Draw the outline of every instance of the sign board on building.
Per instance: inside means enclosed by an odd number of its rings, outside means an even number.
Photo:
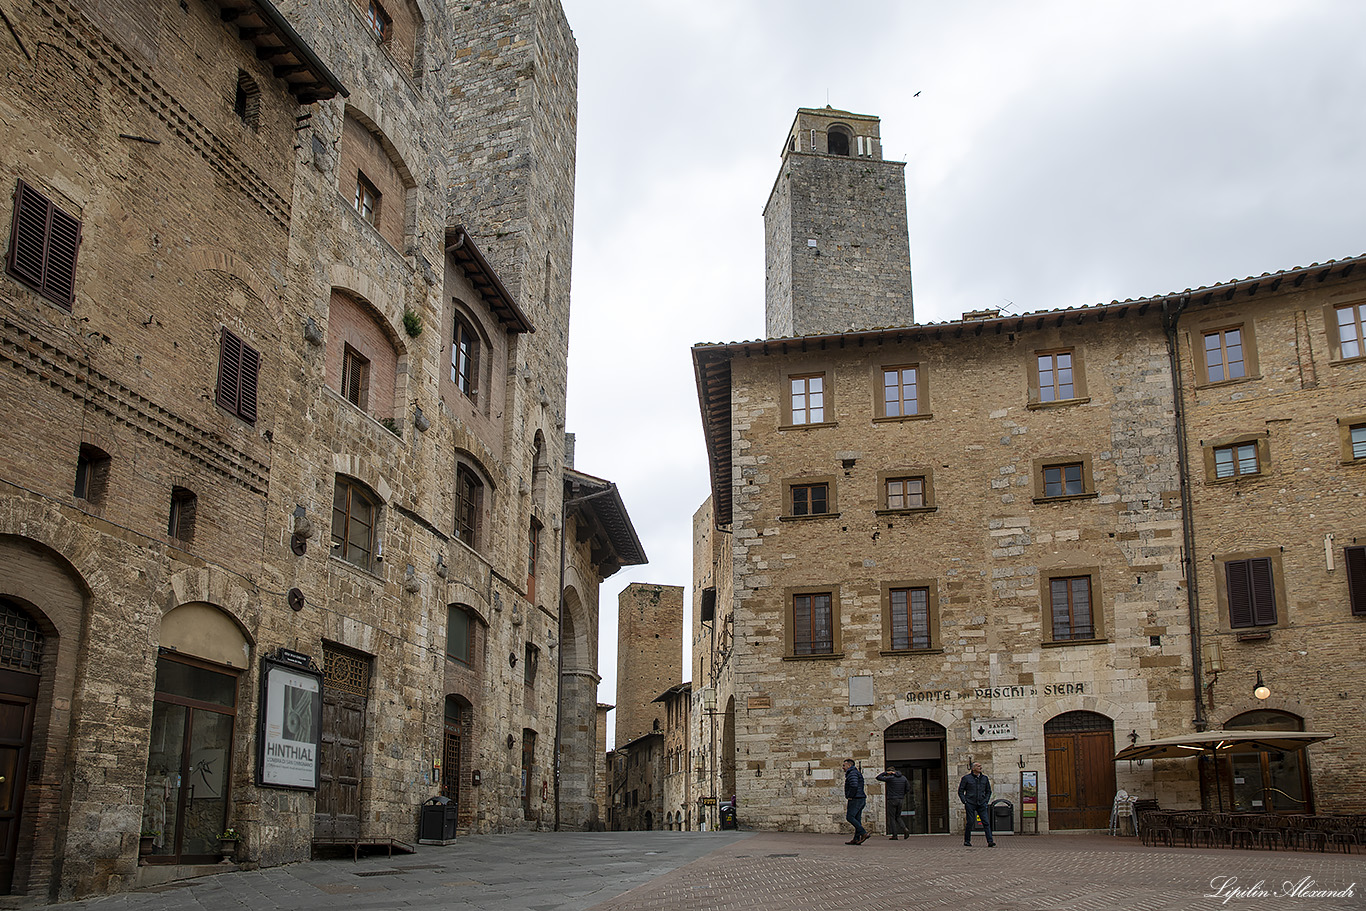
[[[267,658],[263,660],[261,691],[261,714],[258,728],[257,775],[259,785],[287,788],[314,789],[318,788],[320,730],[322,709],[321,690],[321,674],[313,670]]]
[[[717,803],[717,798],[713,797],[701,797],[701,806],[715,806]]]
[[[870,706],[874,704],[873,676],[852,676],[848,678],[849,706]]]
[[[771,697],[767,695],[761,696],[750,696],[747,700],[747,708],[751,710],[758,709],[766,709],[771,708]]]
[[[1037,818],[1038,812],[1038,772],[1031,770],[1021,772],[1021,818]]]
[[[1017,736],[1014,717],[1005,719],[973,719],[971,731],[971,741],[980,741],[1014,740]]]

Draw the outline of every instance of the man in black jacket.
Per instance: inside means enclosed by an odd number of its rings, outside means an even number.
[[[876,776],[877,780],[886,783],[886,805],[887,823],[886,830],[890,839],[895,841],[898,828],[904,839],[909,837],[909,831],[901,815],[910,784],[909,780],[895,767],[888,766],[885,772]]]
[[[870,836],[861,824],[861,816],[866,804],[863,775],[850,758],[842,762],[845,776],[844,791],[847,802],[847,820],[854,826],[855,836],[845,844],[860,845]]]
[[[958,789],[958,796],[964,805],[966,814],[964,834],[964,845],[971,847],[970,835],[975,821],[980,817],[989,848],[995,846],[989,819],[989,804],[992,792],[990,780],[982,771],[981,762],[974,762],[971,767],[971,771],[961,779]]]

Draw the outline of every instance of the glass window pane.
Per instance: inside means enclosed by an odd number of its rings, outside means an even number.
[[[1255,444],[1244,444],[1237,447],[1238,463],[1237,474],[1253,474],[1257,473],[1257,457]]]
[[[156,692],[229,707],[235,706],[237,675],[222,673],[186,664],[166,658],[159,658],[157,662]]]
[[[827,499],[828,489],[826,485],[816,485],[811,488],[811,512],[815,514],[827,513]]]
[[[1215,462],[1215,473],[1217,478],[1224,478],[1234,476],[1234,454],[1232,448],[1220,448],[1214,450]]]
[[[1361,459],[1366,458],[1366,425],[1358,425],[1351,428],[1352,457],[1355,459]]]

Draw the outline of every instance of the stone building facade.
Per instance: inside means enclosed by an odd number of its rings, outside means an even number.
[[[913,322],[904,163],[883,160],[879,118],[827,108],[799,110],[787,137],[782,164],[764,211],[766,246],[766,335],[770,337],[817,335],[861,327],[905,325]]]
[[[441,6],[415,0],[270,3],[264,0],[126,5],[40,0],[15,9],[3,38],[11,76],[0,99],[4,177],[15,190],[0,297],[6,382],[0,392],[0,599],[6,644],[0,700],[14,708],[7,845],[0,867],[3,890],[32,902],[107,892],[209,870],[225,827],[239,832],[238,864],[267,865],[300,860],[326,844],[407,844],[417,837],[417,805],[438,792],[457,801],[460,827],[478,832],[593,825],[597,821],[597,588],[603,577],[645,557],[614,485],[574,470],[564,410],[577,50],[556,2]]]
[[[617,664],[617,697],[615,711],[615,741],[618,749],[646,733],[663,731],[665,719],[664,705],[656,700],[657,695],[682,681],[682,664],[683,588],[679,586],[631,582],[618,596],[618,640],[629,645],[618,649]]]
[[[693,770],[690,765],[691,715],[692,696],[690,683],[686,682],[671,687],[659,695],[655,701],[664,707],[663,747],[658,763],[658,779],[661,783],[661,804],[663,815],[659,828],[667,830],[693,830],[695,813],[692,794]]]
[[[1039,831],[1105,828],[1116,790],[1159,798],[1164,806],[1215,804],[1215,771],[1192,762],[1114,763],[1113,754],[1131,742],[1220,725],[1326,728],[1338,737],[1303,754],[1250,754],[1222,764],[1222,790],[1256,809],[1276,790],[1297,795],[1272,807],[1342,809],[1361,805],[1360,736],[1347,725],[1336,671],[1361,662],[1360,615],[1353,613],[1346,577],[1363,557],[1356,545],[1366,428],[1352,402],[1360,400],[1362,285],[1353,260],[1157,298],[1020,316],[980,313],[947,324],[855,327],[693,349],[714,493],[695,517],[695,588],[718,597],[710,617],[699,599],[693,628],[695,692],[715,686],[723,730],[735,731],[707,771],[720,780],[730,759],[742,823],[831,833],[842,825],[839,764],[846,756],[867,767],[897,764],[910,779],[913,832],[962,832],[954,785],[973,760],[980,761],[1018,813],[1025,783],[1037,774]],[[882,179],[854,155],[825,151],[831,178],[813,193],[843,199],[848,184]],[[1251,695],[1253,666],[1288,685],[1261,704]],[[770,245],[770,328],[776,261],[789,254]],[[695,712],[694,742],[706,746],[708,733]],[[1211,660],[1224,677],[1212,688]]]

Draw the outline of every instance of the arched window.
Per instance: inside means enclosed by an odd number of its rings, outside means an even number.
[[[465,318],[457,314],[454,319],[451,355],[451,379],[460,391],[473,401],[478,402],[480,350],[479,336]]]
[[[333,555],[366,570],[371,570],[374,558],[378,512],[378,502],[354,479],[338,476],[335,483],[331,549]]]
[[[468,665],[472,664],[476,626],[471,613],[465,606],[457,604],[448,605],[448,620],[446,654],[449,659]]]
[[[18,605],[6,599],[0,599],[0,668],[34,674],[40,674],[43,654],[44,637],[36,624]]]
[[[1225,805],[1237,812],[1314,813],[1312,790],[1306,755],[1303,751],[1250,750],[1230,754],[1218,762],[1220,779],[1213,797],[1216,802],[1230,801]],[[1233,717],[1223,726],[1228,730],[1285,731],[1304,731],[1304,723],[1301,717],[1286,712],[1271,710],[1253,710]]]
[[[455,536],[469,547],[478,548],[480,520],[482,514],[484,485],[475,472],[464,464],[457,464],[456,473],[455,500],[456,504],[454,530]]]
[[[850,156],[851,138],[849,130],[842,126],[831,126],[827,132],[827,150],[830,155]]]

